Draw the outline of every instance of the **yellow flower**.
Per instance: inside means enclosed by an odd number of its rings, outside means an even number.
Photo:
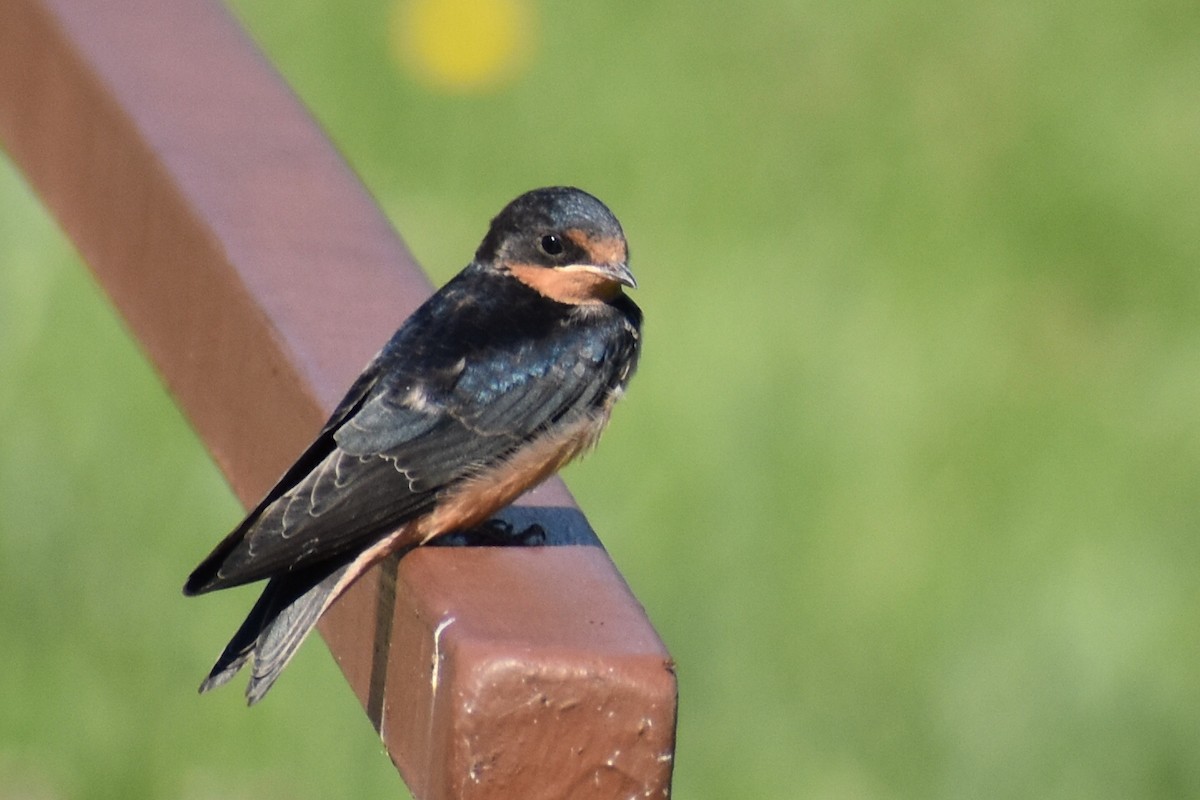
[[[535,12],[526,0],[397,0],[393,8],[389,33],[393,55],[410,68],[420,79],[436,88],[463,91],[494,88],[513,78],[528,61],[534,41]]]

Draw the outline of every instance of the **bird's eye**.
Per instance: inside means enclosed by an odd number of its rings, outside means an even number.
[[[546,254],[552,256],[561,255],[564,251],[564,247],[561,239],[558,235],[550,234],[541,237],[538,243],[540,249]]]

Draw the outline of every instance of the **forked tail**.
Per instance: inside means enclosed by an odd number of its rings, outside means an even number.
[[[301,645],[324,611],[333,602],[350,565],[347,561],[330,565],[321,565],[272,578],[245,620],[224,650],[198,691],[203,693],[227,683],[252,657],[254,662],[246,694],[248,704],[253,705],[263,698]]]

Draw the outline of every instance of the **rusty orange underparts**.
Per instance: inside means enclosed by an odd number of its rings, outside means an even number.
[[[0,142],[69,234],[245,505],[255,502],[307,443],[356,374],[404,318],[429,294],[430,286],[387,221],[313,120],[226,10],[213,0],[121,0],[119,4],[53,0],[0,1]],[[539,523],[547,532],[548,547],[430,547],[384,563],[353,587],[321,622],[321,633],[417,798],[565,798],[666,797],[673,763],[676,687],[668,652],[561,483],[554,479],[508,513],[519,524]]]

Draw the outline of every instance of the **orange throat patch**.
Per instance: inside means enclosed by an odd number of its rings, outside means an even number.
[[[586,265],[574,265],[563,267],[546,267],[514,263],[509,270],[516,278],[547,298],[569,305],[608,302],[622,292],[620,283]]]

